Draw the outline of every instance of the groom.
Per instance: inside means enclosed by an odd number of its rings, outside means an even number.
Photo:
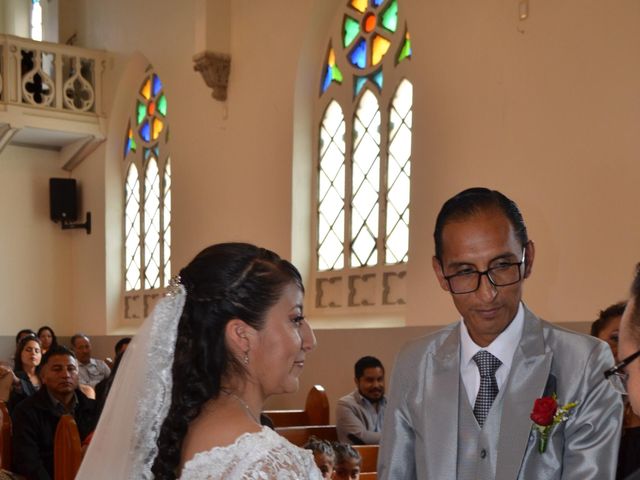
[[[521,301],[523,282],[531,274],[535,250],[517,205],[501,193],[483,188],[472,188],[459,193],[444,204],[438,216],[434,233],[436,249],[433,267],[441,287],[449,292],[462,320],[437,332],[409,343],[398,357],[391,380],[391,393],[385,417],[378,468],[378,479],[433,480],[541,479],[613,480],[615,475],[622,409],[621,398],[604,379],[603,373],[614,361],[605,342],[558,328],[538,318]],[[550,397],[537,406],[552,406],[550,414],[535,417],[541,424],[552,422],[545,430],[549,436],[545,442],[530,417],[536,398],[556,396],[558,408],[574,402],[576,406],[567,408],[566,420],[553,423],[553,401]]]

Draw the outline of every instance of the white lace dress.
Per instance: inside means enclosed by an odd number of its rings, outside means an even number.
[[[315,464],[311,451],[302,449],[293,445],[283,437],[267,427],[263,427],[260,432],[243,434],[231,445],[224,447],[217,447],[205,452],[198,453],[184,465],[181,476],[182,480],[321,480],[321,474]]]

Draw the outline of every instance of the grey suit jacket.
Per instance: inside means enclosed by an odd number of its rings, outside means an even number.
[[[505,385],[500,434],[496,440],[497,450],[496,479],[501,480],[592,480],[614,480],[623,408],[620,396],[604,378],[603,372],[615,363],[608,345],[600,340],[565,330],[541,320],[525,308],[525,321],[522,338]],[[460,327],[457,323],[431,335],[409,343],[398,356],[391,379],[389,401],[386,412],[378,464],[378,478],[382,480],[456,480],[458,432],[458,400],[465,392],[459,392],[460,358]],[[542,454],[537,451],[537,436],[532,430],[530,415],[535,399],[556,392],[559,404],[579,402],[567,421],[555,427],[551,434],[546,451]]]

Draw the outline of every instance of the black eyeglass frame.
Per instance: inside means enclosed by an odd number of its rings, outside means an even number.
[[[526,246],[523,249],[522,257],[521,261],[508,263],[502,265],[498,267],[491,267],[484,271],[476,271],[473,273],[477,274],[477,284],[475,289],[463,292],[455,292],[452,286],[451,281],[452,278],[464,275],[459,273],[443,277],[448,282],[450,293],[458,295],[472,293],[476,291],[480,288],[481,278],[486,275],[491,284],[496,287],[501,287],[513,285],[519,283],[523,278],[521,267],[525,262]],[[504,284],[497,284],[490,275],[491,272],[496,269],[505,267],[505,265],[510,267],[517,265],[518,267],[518,279],[512,282]],[[441,266],[443,269],[442,263]]]
[[[624,368],[637,358],[640,357],[640,350],[639,350],[624,359],[614,366],[604,372],[604,377],[607,379],[614,375],[626,375]]]

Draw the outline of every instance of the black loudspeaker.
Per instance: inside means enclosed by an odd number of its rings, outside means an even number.
[[[50,188],[50,213],[51,219],[55,222],[61,221],[66,222],[73,222],[77,220],[78,213],[76,183],[76,179],[60,178],[50,178],[49,184]]]

